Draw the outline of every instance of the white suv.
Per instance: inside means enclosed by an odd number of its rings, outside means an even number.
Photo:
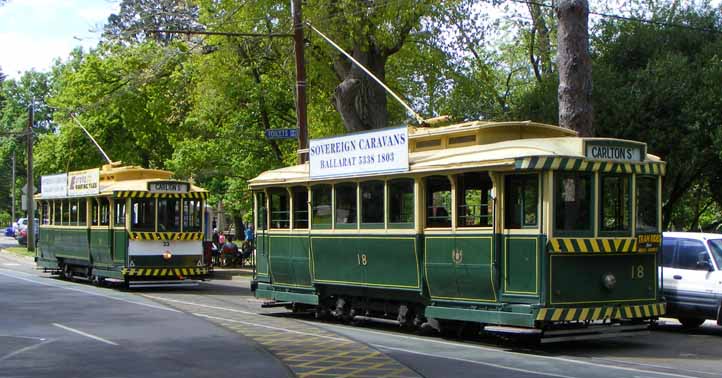
[[[722,234],[675,232],[664,232],[663,237],[663,269],[662,276],[664,292],[667,303],[667,312],[668,316],[677,318],[685,327],[692,328],[700,326],[706,319],[716,320],[718,325],[722,325]]]

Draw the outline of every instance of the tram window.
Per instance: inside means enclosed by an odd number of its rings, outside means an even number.
[[[537,225],[538,211],[538,177],[536,174],[528,175],[508,175],[505,179],[505,228],[510,229],[515,229],[527,227],[534,227]]]
[[[91,225],[94,226],[98,226],[99,224],[99,209],[98,200],[96,199],[91,199]]]
[[[383,227],[384,221],[384,181],[371,181],[369,182],[364,182],[360,184],[361,196],[361,223],[371,227],[378,226]]]
[[[355,227],[357,220],[357,185],[354,183],[344,183],[335,185],[335,192],[336,196],[335,207],[335,223],[337,227],[341,226],[343,228]]]
[[[78,216],[79,212],[78,201],[73,199],[70,203],[70,225],[77,226],[78,224]]]
[[[183,199],[183,232],[201,232],[201,217],[202,201],[197,199]]]
[[[413,227],[414,221],[414,208],[415,204],[414,197],[414,183],[413,179],[395,179],[388,182],[389,190],[389,199],[388,203],[389,209],[389,224],[392,225]]]
[[[180,199],[169,198],[167,199],[158,199],[158,223],[157,232],[180,232],[181,215],[180,208]]]
[[[555,227],[557,231],[569,231],[573,232],[584,231],[592,232],[592,177],[590,173],[570,172],[555,172]]]
[[[55,201],[53,202],[54,212],[54,224],[57,225],[61,225],[62,223],[62,201]]]
[[[449,179],[444,176],[430,176],[425,179],[426,195],[426,227],[451,227],[451,185]]]
[[[155,199],[132,199],[131,204],[131,230],[136,231],[155,231]]]
[[[308,229],[308,189],[305,187],[293,187],[292,190],[293,199],[294,215],[294,228],[301,229]]]
[[[256,224],[257,230],[265,230],[267,226],[267,213],[265,193],[263,192],[256,192],[257,198],[258,211],[257,226]]]
[[[61,224],[64,225],[69,225],[70,223],[70,206],[71,202],[67,200],[64,200],[62,206],[62,219]]]
[[[600,230],[604,232],[622,232],[629,231],[630,227],[630,221],[629,221],[631,209],[630,196],[630,177],[625,175],[603,175],[601,178],[601,200],[600,213],[601,219],[600,226]]]
[[[317,185],[312,187],[312,228],[331,228],[332,220],[332,189],[331,185]]]
[[[87,226],[87,199],[83,198],[79,200],[78,205],[78,213],[79,225],[82,226]]]
[[[492,183],[491,179],[487,173],[476,172],[457,175],[457,221],[459,227],[490,227],[492,224],[492,214],[491,195]]]
[[[106,226],[110,224],[110,204],[108,199],[106,198],[101,198],[100,201],[100,225],[104,225]],[[124,225],[124,216],[122,224]]]
[[[636,200],[637,215],[636,222],[637,233],[653,233],[658,232],[658,201],[657,178],[652,176],[637,176],[636,183],[637,183]]]
[[[42,201],[41,204],[42,224],[46,225],[50,224],[51,220],[51,215],[52,203],[47,201]]]
[[[115,202],[114,223],[115,227],[125,227],[126,213],[126,204],[125,200],[120,199]]]
[[[285,229],[289,228],[289,218],[290,214],[289,207],[289,196],[286,189],[279,189],[269,192],[271,212],[271,228],[281,229]]]

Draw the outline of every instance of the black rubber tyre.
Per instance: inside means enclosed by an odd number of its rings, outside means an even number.
[[[703,324],[705,320],[704,318],[689,317],[687,318],[680,318],[678,319],[684,328],[691,329],[697,328]]]

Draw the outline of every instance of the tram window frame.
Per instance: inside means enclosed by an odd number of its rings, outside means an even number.
[[[450,229],[453,224],[453,219],[455,212],[453,208],[452,189],[452,183],[448,176],[438,175],[424,177],[424,184],[425,192],[424,207],[425,211],[424,224],[425,228],[446,229]],[[434,193],[446,192],[448,191],[448,204],[445,206],[435,206],[435,202]],[[448,190],[432,191],[433,186],[430,184],[430,180],[438,180],[439,184],[443,179],[448,185]],[[443,208],[447,213],[446,215],[436,216],[430,216],[430,208]],[[430,218],[447,218],[447,221],[443,223],[439,222],[438,224],[430,222]]]
[[[100,205],[99,204],[99,198],[92,198],[91,201],[91,212],[90,225],[93,227],[99,226],[100,221],[99,214]]]
[[[540,176],[536,173],[530,174],[512,174],[504,176],[504,229],[535,229],[539,228],[540,202],[541,198],[540,193]],[[527,222],[527,210],[530,208],[527,202],[527,189],[533,188],[536,199],[534,209],[534,223]],[[521,193],[519,197],[520,201],[520,206],[511,206],[510,203],[512,185],[520,185]],[[513,209],[519,210],[514,215]],[[513,218],[517,222],[511,223]]]
[[[358,199],[358,184],[355,182],[342,182],[334,185],[334,193],[333,220],[336,229],[356,229],[358,226],[358,212],[359,208]],[[345,218],[347,222],[339,222],[339,210],[348,210],[348,214]],[[347,204],[352,205],[347,209],[341,209],[339,206]],[[340,197],[339,194],[343,194]]]
[[[291,194],[293,202],[293,229],[309,229],[309,213],[308,209],[309,201],[309,192],[307,187],[303,186],[295,186],[291,188]],[[299,194],[302,198],[297,198]]]
[[[632,176],[628,174],[601,174],[599,175],[598,218],[598,227],[600,236],[627,236],[631,235],[632,229]],[[625,214],[627,218],[626,229],[609,229],[605,228],[605,179],[620,179],[620,182],[626,183],[627,193]]]
[[[70,220],[71,217],[70,212],[70,201],[66,199],[66,200],[63,201],[62,206],[62,216],[61,225],[65,226],[69,226],[71,225]]]
[[[111,207],[109,198],[105,197],[102,197],[98,200],[100,201],[99,208],[99,226],[110,226],[111,223],[110,214]]]
[[[79,224],[79,201],[76,199],[72,199],[70,205],[70,225],[73,226],[78,226]]]
[[[51,208],[51,202],[49,201],[41,201],[40,204],[41,210],[40,208],[41,214],[41,225],[49,225],[51,221],[51,217],[52,215],[50,210]]]
[[[53,217],[53,225],[62,225],[62,201],[60,200],[54,200],[53,203],[54,212]]]
[[[181,232],[202,232],[202,218],[203,200],[199,199],[185,198],[181,200],[182,216]]]
[[[131,212],[130,225],[131,231],[148,232],[156,232],[157,207],[156,198],[131,198],[130,208]],[[147,207],[142,214],[139,214],[141,204],[146,204],[150,205],[150,212],[146,214]],[[139,224],[141,216],[143,218],[143,222]],[[147,222],[149,217],[152,222]],[[125,212],[127,213],[127,208]]]
[[[634,192],[636,213],[635,216],[635,228],[636,234],[659,233],[660,218],[659,199],[659,179],[657,176],[645,175],[637,175],[635,181],[635,194]],[[654,221],[653,226],[646,226],[640,227],[640,220],[644,217],[640,212],[641,207],[640,204],[640,195],[642,187],[640,184],[641,181],[648,181],[648,180],[652,182],[654,206],[653,211]]]
[[[157,218],[156,226],[157,232],[180,232],[182,220],[181,215],[181,198],[158,198],[156,202],[156,220]]]
[[[311,186],[311,195],[311,229],[331,229],[333,226],[333,185],[327,184],[319,184]],[[319,203],[320,194],[323,194],[324,200],[328,200],[326,202]],[[325,214],[317,217],[317,213],[321,212]],[[324,223],[316,220],[324,220]],[[327,215],[325,215],[326,211],[328,211]]]
[[[476,171],[458,174],[455,176],[456,184],[456,215],[458,228],[489,228],[493,227],[493,201],[492,197],[493,183],[488,173],[483,171]],[[467,204],[468,193],[472,190],[479,191],[478,215],[467,215],[466,209],[470,206],[475,206]],[[473,224],[466,224],[469,218],[478,218]],[[471,186],[478,184],[478,188]],[[475,182],[476,178],[479,182]]]
[[[269,189],[268,196],[269,194],[270,220],[270,229],[290,229],[290,195],[286,189],[287,188],[275,188],[273,189]],[[281,205],[285,204],[285,207],[281,206],[278,210],[274,210],[274,196],[282,196],[286,199],[278,203]],[[282,216],[279,218],[275,217],[277,216]]]
[[[78,225],[81,226],[86,227],[88,226],[87,215],[87,198],[82,198],[78,200]]]
[[[382,180],[370,180],[359,183],[360,196],[360,206],[361,228],[370,229],[383,229],[385,226],[385,191],[386,183]],[[366,218],[367,214],[371,214],[371,210],[373,210],[377,219],[370,219]],[[368,192],[370,198],[364,198]],[[371,198],[375,195],[377,197],[380,195],[380,198]]]
[[[415,181],[411,178],[398,178],[387,181],[386,185],[388,189],[388,204],[387,208],[388,228],[398,229],[409,228],[414,228],[415,224],[415,209],[416,205],[415,188]],[[402,213],[408,217],[410,212],[410,220],[407,222],[400,222],[395,220],[404,218]],[[402,185],[410,185],[411,191],[403,190]],[[410,203],[410,209],[403,209],[409,205]],[[397,198],[395,190],[399,190]],[[410,200],[404,197],[410,195]]]
[[[257,210],[257,218],[256,223],[257,221],[256,229],[259,231],[268,229],[268,211],[266,201],[266,193],[262,191],[258,191],[256,194],[256,201],[258,209]]]
[[[554,173],[553,196],[553,219],[554,235],[565,236],[593,236],[595,219],[594,207],[596,202],[596,180],[595,175],[591,172],[569,171],[558,171]],[[564,209],[560,209],[560,203],[564,203],[562,198],[565,194],[561,189],[567,189],[562,182],[570,177],[576,179],[583,177],[587,179],[588,190],[587,197],[587,211],[588,223],[586,228],[578,229],[568,229],[559,227],[558,222],[564,220],[560,218]],[[575,181],[575,197],[580,194],[577,189],[579,181]],[[573,203],[578,201],[569,201]]]

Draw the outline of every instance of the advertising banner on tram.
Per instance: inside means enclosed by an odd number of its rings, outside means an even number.
[[[61,198],[67,196],[67,173],[58,174],[45,176],[41,176],[41,194],[42,198]]]
[[[404,127],[390,128],[335,137],[311,140],[309,148],[310,174],[311,178],[326,178],[389,172],[401,172],[409,170],[408,153],[408,128]]]
[[[69,172],[67,177],[68,187],[68,196],[81,196],[94,195],[99,193],[99,168],[81,171]]]

